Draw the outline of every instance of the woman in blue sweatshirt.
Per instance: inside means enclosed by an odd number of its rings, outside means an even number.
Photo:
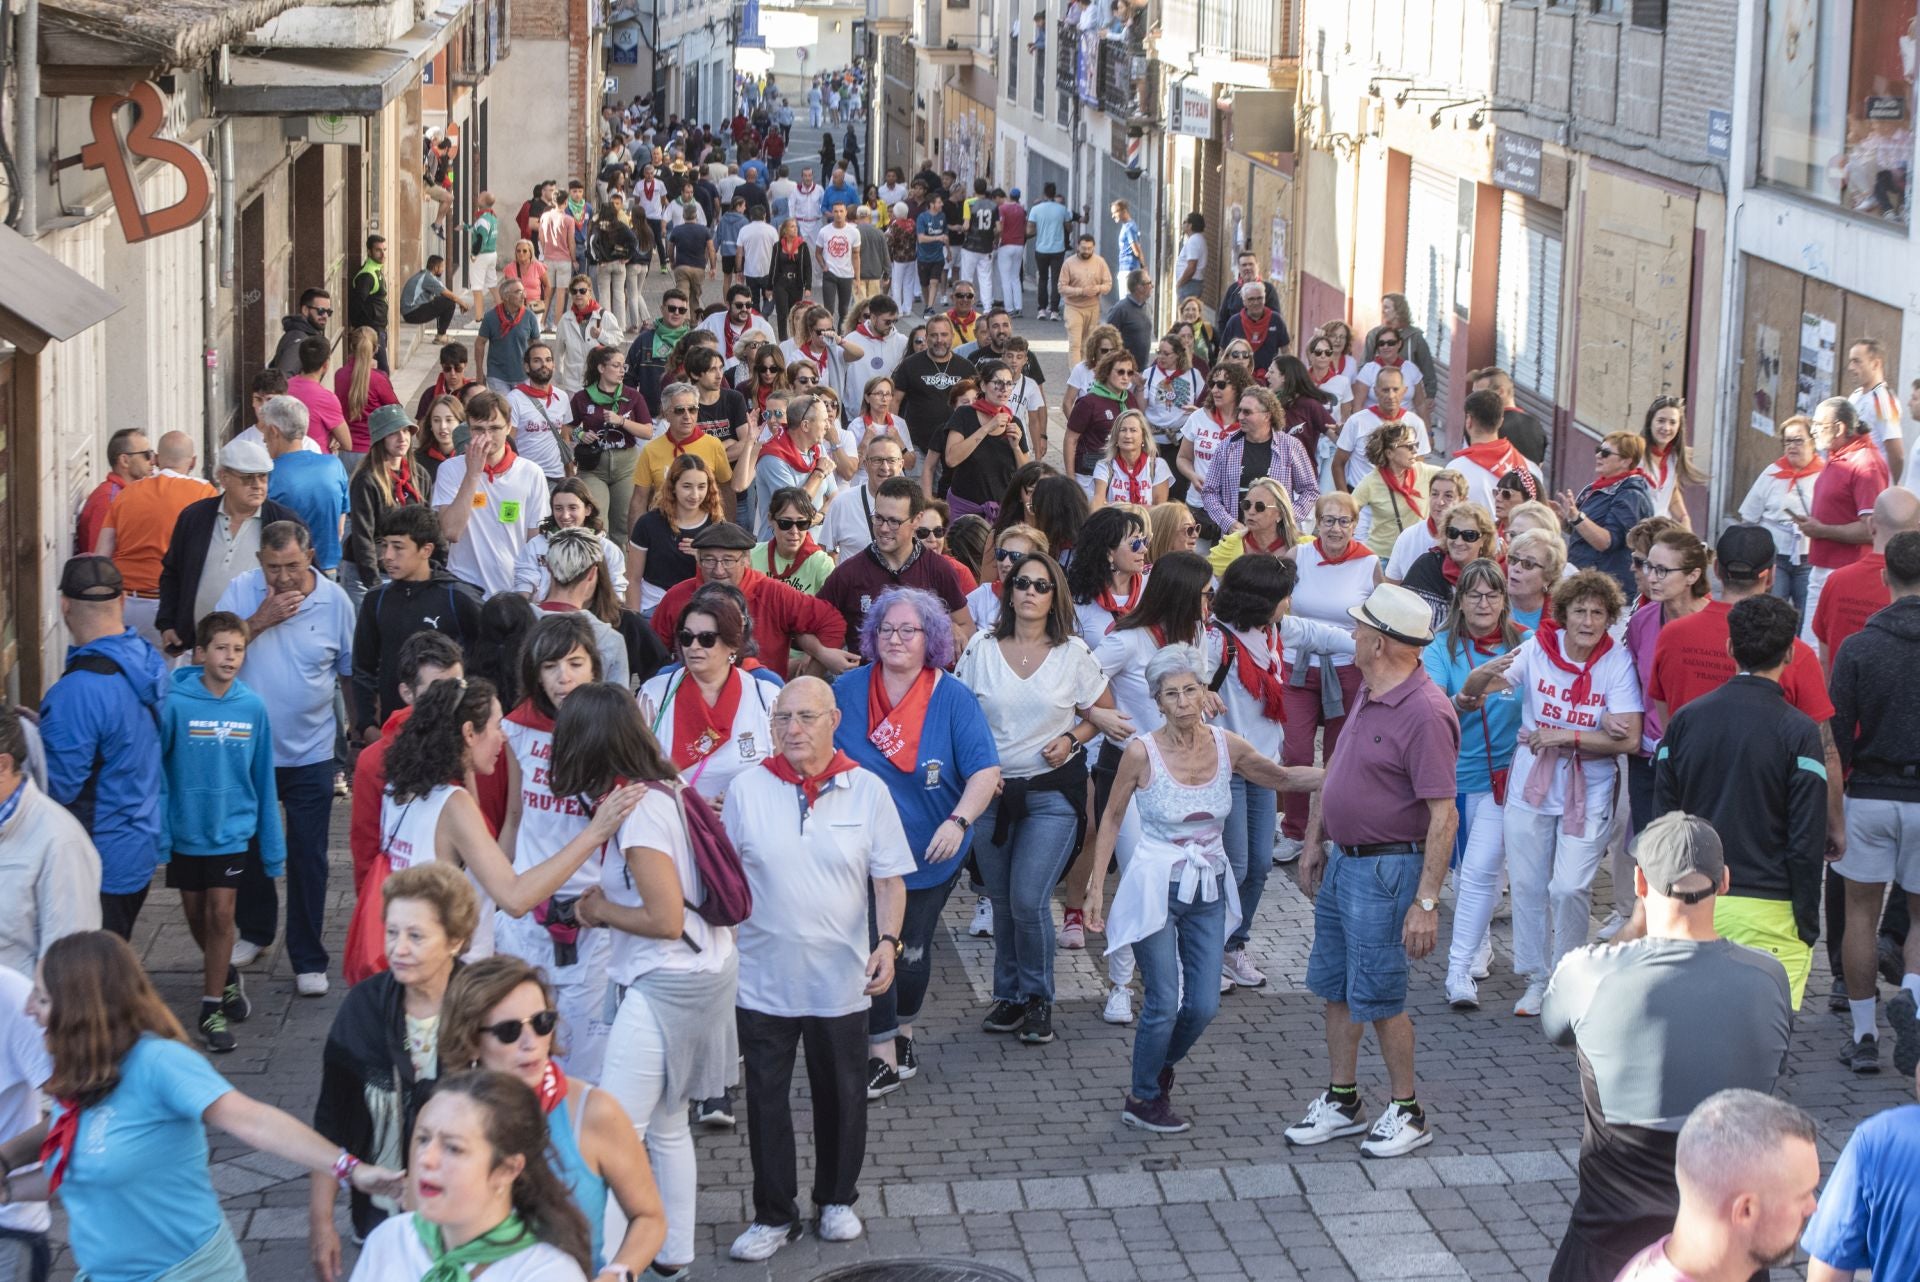
[[[176,671],[159,719],[163,758],[162,852],[168,886],[179,890],[190,931],[203,950],[205,986],[196,1028],[209,1052],[230,1052],[237,1045],[229,1024],[246,1020],[251,1009],[238,970],[232,966],[236,893],[245,867],[255,851],[268,878],[284,872],[286,851],[274,777],[272,740],[264,701],[237,677],[250,639],[247,624],[234,614],[214,611],[198,623],[195,658],[200,664]]]

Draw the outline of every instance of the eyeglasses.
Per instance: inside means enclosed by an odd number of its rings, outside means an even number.
[[[1380,349],[1397,348],[1401,345],[1399,340],[1395,340],[1381,339],[1376,344],[1376,350]]]
[[[1447,540],[1464,542],[1470,544],[1479,542],[1482,537],[1482,531],[1477,528],[1462,529],[1449,526],[1444,529]]]
[[[1335,528],[1348,528],[1354,524],[1355,518],[1348,516],[1321,516],[1318,521],[1321,526]]]
[[[535,1013],[526,1020],[515,1019],[505,1020],[483,1027],[481,1031],[492,1036],[501,1043],[507,1045],[515,1044],[520,1040],[524,1028],[530,1025],[535,1035],[543,1037],[552,1034],[557,1026],[559,1016],[557,1010],[547,1009]]]
[[[1660,580],[1672,574],[1684,572],[1680,567],[1670,567],[1658,565],[1648,561],[1644,568],[1646,576],[1651,580]]]
[[[938,539],[945,538],[948,527],[943,524],[930,527],[916,527],[914,533],[916,540]]]
[[[1502,599],[1504,594],[1497,590],[1488,589],[1465,594],[1465,599],[1469,602],[1480,604],[1492,604]]]
[[[589,295],[590,291],[586,289],[573,289],[568,292],[573,296],[578,297],[585,297]]]
[[[1053,593],[1054,585],[1050,579],[1044,577],[1034,578],[1023,575],[1019,575],[1011,579],[1009,586],[1018,591],[1025,591],[1044,596]]]
[[[1508,561],[1510,567],[1536,572],[1544,570],[1544,564],[1528,558],[1510,554]]]
[[[1619,453],[1605,446],[1596,447],[1595,454],[1597,458],[1615,458],[1622,457]]]
[[[882,624],[876,630],[876,636],[883,641],[891,641],[910,642],[926,630],[916,625],[898,625]]]
[[[1128,367],[1117,367],[1111,372],[1116,376],[1132,376],[1136,373],[1135,369]]]
[[[910,518],[886,516],[875,512],[871,518],[875,526],[884,526],[888,528],[897,528],[906,524]]]
[[[769,727],[775,730],[782,730],[796,720],[804,727],[811,728],[830,716],[828,712],[816,710],[799,712],[775,712],[768,717]]]
[[[1213,389],[1223,389],[1231,386],[1230,380],[1221,379],[1210,381],[1209,387]]]
[[[991,379],[987,384],[989,388],[1000,390],[1010,390],[1014,385],[1013,381],[1009,379]]]
[[[677,405],[668,407],[668,413],[674,415],[695,416],[698,412],[698,405],[692,406]]]
[[[710,649],[716,646],[720,640],[719,632],[712,630],[705,630],[697,632],[682,629],[677,632],[677,640],[682,650],[695,648]]]
[[[774,523],[777,528],[783,531],[793,531],[809,529],[814,525],[813,517],[786,518],[775,518]]]
[[[713,553],[696,557],[696,564],[704,570],[709,569],[735,567],[745,563],[747,558],[743,552]]]
[[[1189,523],[1177,527],[1176,533],[1183,537],[1192,537],[1198,534],[1200,528],[1197,523]]]
[[[1001,549],[996,548],[993,556],[998,563],[1018,562],[1029,554],[1017,550]]]

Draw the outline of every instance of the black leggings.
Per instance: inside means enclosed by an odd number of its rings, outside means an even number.
[[[1061,308],[1058,279],[1065,256],[1064,252],[1054,253],[1036,253],[1039,279],[1039,309],[1051,311]]]

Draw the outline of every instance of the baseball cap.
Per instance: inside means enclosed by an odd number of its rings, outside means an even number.
[[[264,445],[256,441],[235,439],[222,447],[218,460],[220,468],[240,474],[257,475],[270,474],[273,469],[273,461]]]
[[[1022,195],[1021,189],[1015,187],[1009,193],[1009,198],[1016,201],[1020,199]]]
[[[1773,536],[1762,525],[1741,523],[1730,525],[1720,536],[1715,546],[1715,555],[1720,577],[1726,582],[1750,582],[1758,579],[1763,570],[1773,566],[1776,552]]]
[[[1716,832],[1705,820],[1675,810],[1660,817],[1643,829],[1632,848],[1632,856],[1647,880],[1650,892],[1694,904],[1718,892],[1725,868],[1722,844]]]
[[[59,585],[60,594],[70,599],[84,601],[106,601],[119,598],[124,591],[122,577],[112,560],[103,556],[89,555],[75,557],[67,561],[63,568]]]

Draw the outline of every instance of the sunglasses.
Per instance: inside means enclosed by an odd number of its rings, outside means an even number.
[[[1544,569],[1543,563],[1528,558],[1517,556],[1510,556],[1508,562],[1510,567],[1536,572]]]
[[[585,297],[589,295],[590,291],[583,289],[574,289],[569,291],[572,296],[579,297]]]
[[[1264,501],[1253,499],[1242,499],[1240,503],[1240,511],[1258,514],[1263,514],[1270,510],[1277,510],[1277,506],[1268,504]]]
[[[971,300],[977,296],[970,292],[955,292],[953,296],[956,300]]]
[[[1617,458],[1622,456],[1619,453],[1607,447],[1602,446],[1595,449],[1595,454],[1597,458]]]
[[[931,527],[917,527],[914,532],[916,540],[939,539],[946,537],[948,527],[944,525],[938,525]]]
[[[684,629],[677,631],[677,640],[682,650],[692,648],[711,649],[719,643],[720,638],[718,632],[713,630],[704,630],[697,633]]]
[[[1027,591],[1041,596],[1050,595],[1055,587],[1049,578],[1031,578],[1021,574],[1011,579],[1010,586],[1017,591]]]
[[[663,309],[666,315],[683,315],[688,312],[688,308],[684,306],[668,306]]]
[[[1111,372],[1116,376],[1131,376],[1137,373],[1135,369],[1128,367],[1117,367]]]
[[[1482,537],[1482,531],[1476,528],[1472,528],[1463,530],[1449,526],[1445,528],[1445,535],[1448,540],[1470,543],[1478,543]]]
[[[1209,387],[1213,389],[1223,389],[1231,386],[1231,382],[1227,380],[1222,379],[1209,382]]]
[[[1177,528],[1176,532],[1183,537],[1191,537],[1197,535],[1200,529],[1199,524],[1185,524]]]
[[[316,316],[324,318],[329,317],[334,313],[332,308],[326,308],[314,307],[310,309]]]
[[[1331,356],[1331,349],[1324,347],[1317,347],[1309,350],[1309,356]]]
[[[557,1010],[547,1009],[536,1013],[526,1020],[514,1019],[506,1020],[484,1027],[481,1031],[490,1035],[504,1045],[512,1045],[520,1040],[524,1028],[530,1025],[535,1035],[543,1037],[552,1034],[557,1026],[559,1016]]]
[[[1382,340],[1376,343],[1376,349],[1398,348],[1401,344],[1398,340]]]
[[[1127,540],[1124,544],[1128,549],[1134,552],[1144,551],[1150,543],[1145,537],[1135,536]]]
[[[796,376],[795,382],[797,386],[818,386],[818,381],[817,377],[804,375]]]
[[[792,531],[808,529],[814,524],[813,517],[799,517],[797,518],[774,518],[774,525],[779,529],[785,531]]]
[[[994,556],[996,562],[1002,563],[1017,562],[1029,554],[1017,550],[995,549]]]

